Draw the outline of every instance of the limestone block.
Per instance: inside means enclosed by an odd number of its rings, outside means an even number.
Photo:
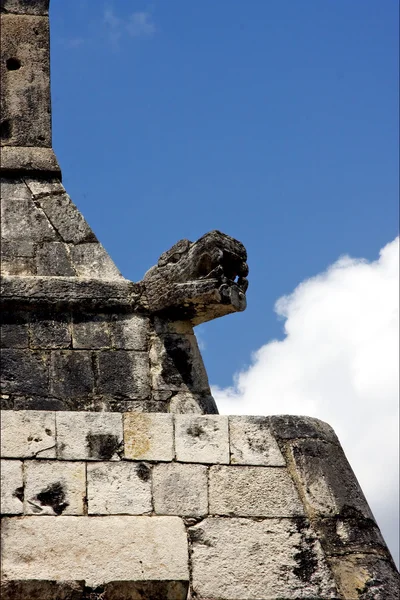
[[[110,337],[109,328],[106,316],[99,314],[90,314],[78,313],[74,315],[73,324],[73,347],[82,349],[83,348],[92,349],[109,348],[111,344]]]
[[[143,463],[119,462],[90,463],[87,468],[88,488],[88,514],[110,515],[123,514],[137,515],[151,513],[152,509],[151,484],[151,469]]]
[[[37,349],[48,349],[69,348],[71,345],[71,340],[70,319],[69,315],[60,313],[46,313],[40,314],[36,314],[30,325],[31,347]]]
[[[0,472],[1,478],[1,485],[0,489],[1,497],[1,515],[10,514],[15,515],[22,514],[23,510],[23,481],[22,462],[17,460],[1,460]]]
[[[41,245],[38,249],[36,259],[36,274],[43,276],[75,276],[76,274],[71,263],[69,250],[67,245],[61,242],[49,242]]]
[[[37,200],[47,196],[54,195],[65,194],[65,189],[61,182],[58,178],[44,179],[38,179],[31,177],[24,177],[23,179],[24,183],[32,196]]]
[[[2,347],[7,348],[27,348],[29,342],[28,331],[28,327],[27,323],[19,322],[21,323],[16,322],[14,323],[2,323],[0,327],[0,342]]]
[[[207,467],[200,465],[183,464],[174,462],[167,464],[157,464],[153,469],[153,488],[154,510],[156,514],[173,515],[180,515],[196,517],[208,514],[208,496]]]
[[[321,439],[339,445],[341,445],[333,429],[326,423],[318,419],[304,416],[280,415],[269,417],[270,424],[273,435],[282,440],[286,440],[304,438],[310,438]]]
[[[218,410],[214,399],[211,394],[205,393],[197,393],[190,391],[185,391],[183,392],[176,392],[171,399],[169,405],[169,412],[179,414],[218,414]]]
[[[40,172],[47,176],[51,174],[61,177],[61,171],[54,152],[52,148],[48,147],[20,146],[8,146],[2,145],[0,156],[0,167],[2,171],[13,172],[20,174],[22,170],[29,173],[36,172]]]
[[[16,256],[2,256],[1,259],[0,269],[2,275],[6,275],[29,276],[36,275],[37,268],[35,259],[26,257]]]
[[[54,195],[54,184],[47,184],[47,191],[45,185],[39,186],[37,182],[28,184],[33,194],[42,196],[47,193],[46,197],[42,197],[39,201],[40,205],[55,229],[58,231],[64,242],[75,244],[93,242],[97,241],[96,237],[82,215],[66,193]],[[61,189],[63,189],[60,183]]]
[[[49,74],[49,21],[46,17],[31,15],[22,17],[12,14],[5,14],[2,10],[1,19],[2,38],[1,59],[1,99],[3,130],[2,145],[21,147],[51,147],[50,81]]]
[[[20,581],[6,581],[2,582],[0,596],[2,600],[47,600],[51,599],[62,600],[82,600],[85,596],[85,586],[83,581],[79,582],[65,581],[61,582],[41,580],[25,580]]]
[[[56,233],[44,213],[40,208],[36,207],[32,200],[28,199],[9,199],[7,198],[1,201],[1,231],[2,239],[9,241],[26,241],[42,243],[47,241],[56,241],[57,237]]]
[[[85,580],[87,586],[94,587],[110,581],[147,581],[154,580],[187,581],[189,577],[188,568],[188,555],[186,531],[181,519],[176,517],[122,516],[87,517],[63,516],[56,517],[50,516],[45,518],[33,516],[20,519],[6,518],[2,527],[3,549],[3,577],[7,580],[18,580],[41,579],[61,581],[67,580]]]
[[[206,415],[202,416],[194,415],[175,415],[175,438],[176,460],[183,462],[210,463],[229,463],[228,417],[216,415]]]
[[[156,336],[152,341],[150,351],[150,357],[152,377],[152,389],[161,390],[165,389],[179,391],[184,391],[188,389],[194,392],[210,392],[208,380],[204,365],[199,351],[196,339],[194,335],[175,334],[166,334],[168,335]]]
[[[25,15],[48,15],[49,0],[36,0],[33,2],[28,2],[25,0],[1,0],[1,6],[4,11],[8,13],[20,14]]]
[[[113,347],[127,350],[148,351],[148,341],[149,319],[139,314],[122,314],[120,315],[114,315],[110,324],[112,343]]]
[[[355,510],[365,518],[373,520],[373,516],[355,476],[340,446],[315,439],[306,439],[304,440],[297,440],[290,445],[290,452],[293,462],[293,468],[292,473],[301,486],[305,501],[305,507],[314,514],[324,517],[328,517],[341,514],[343,510],[349,507]]]
[[[56,454],[55,445],[55,416],[53,412],[45,411],[22,411],[2,411],[1,416],[1,457],[14,458],[29,458],[33,457],[42,458],[55,458]]]
[[[0,195],[1,199],[31,199],[32,195],[30,191],[22,178],[16,178],[11,180],[8,178],[3,178],[3,176],[0,180]]]
[[[174,459],[173,420],[172,416],[168,414],[146,413],[134,413],[130,412],[123,415],[124,429],[124,455],[126,459],[133,460],[170,461]]]
[[[342,598],[346,598],[360,600],[399,600],[400,580],[399,574],[393,563],[389,560],[385,560],[378,556],[369,554],[350,554],[346,556],[340,556],[329,559],[329,562],[335,577]]]
[[[98,243],[83,243],[75,246],[71,246],[70,251],[71,260],[78,277],[87,278],[114,279],[122,278],[121,274],[103,247]]]
[[[229,416],[229,424],[231,463],[235,464],[259,465],[274,466],[285,466],[286,464],[275,439],[271,433],[269,425],[269,420],[267,417],[247,416]]]
[[[22,240],[20,241],[2,241],[0,251],[1,249],[1,255],[3,258],[7,258],[11,259],[17,257],[22,258],[34,258],[36,250],[36,246],[34,243],[27,240]]]
[[[141,352],[122,350],[114,350],[116,351],[102,352],[98,353],[99,376],[97,385],[98,393],[105,394],[115,395],[132,399],[144,399],[150,395],[149,374],[149,363],[147,353]]]
[[[290,517],[304,514],[303,508],[293,483],[286,470],[282,468],[234,466],[211,466],[209,475],[210,513],[218,515],[228,515],[262,517]]]
[[[334,599],[338,597],[332,577],[324,559],[319,543],[309,528],[295,519],[269,519],[256,521],[247,519],[235,518],[228,519],[211,517],[189,529],[192,546],[193,591],[201,598],[224,600],[276,600],[281,597],[287,600],[303,598]]]
[[[48,357],[46,353],[17,349],[1,349],[1,356],[2,380],[2,391],[5,393],[13,393],[23,395],[35,394],[44,396],[48,396]]]
[[[77,397],[82,397],[94,392],[94,376],[92,358],[92,353],[82,350],[62,350],[60,351],[53,351],[51,355],[50,382],[51,395],[63,399],[69,399]]]
[[[25,514],[48,515],[83,515],[84,511],[86,492],[86,485],[85,462],[72,462],[50,461],[25,461],[25,479],[24,510]]]
[[[122,425],[122,415],[118,413],[106,413],[72,412],[56,412],[57,440],[57,457],[64,460],[119,460],[119,453],[122,447],[123,438]]]

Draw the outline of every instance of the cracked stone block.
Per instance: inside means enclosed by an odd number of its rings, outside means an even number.
[[[202,416],[194,415],[175,415],[175,438],[176,460],[183,462],[206,463],[229,463],[228,417],[217,415],[206,415]]]
[[[49,180],[36,179],[28,177],[24,177],[24,182],[27,188],[35,199],[39,199],[48,196],[56,194],[60,194],[65,193],[65,189],[60,180],[56,178]]]
[[[63,399],[67,399],[79,397],[84,397],[94,391],[94,376],[92,360],[92,356],[90,352],[74,350],[52,351],[51,362],[51,395]]]
[[[56,412],[57,438],[57,458],[64,460],[120,460],[119,453],[122,449],[123,440],[122,415],[118,413],[106,413],[72,412]]]
[[[306,508],[313,514],[317,516],[328,517],[341,514],[345,508],[352,508],[365,518],[375,520],[361,489],[341,447],[318,439],[306,439],[293,441],[288,449],[293,459],[294,467],[293,475],[298,481],[302,489]]]
[[[152,512],[151,479],[151,469],[143,463],[119,462],[90,463],[87,468],[88,486],[88,514],[108,515],[123,514],[138,515]]]
[[[114,315],[110,325],[112,343],[112,347],[128,350],[147,351],[148,347],[148,341],[149,319],[141,315],[131,314],[126,315]]]
[[[48,241],[57,241],[57,235],[47,218],[41,209],[36,207],[32,200],[28,199],[4,199],[1,205],[1,229],[2,239],[9,241],[16,240],[20,241],[24,240],[41,243]]]
[[[207,374],[198,348],[197,341],[194,335],[172,334],[162,335],[153,338],[150,350],[150,356],[152,379],[152,387],[156,390],[167,390],[182,391],[189,390],[195,392],[210,392],[209,384]]]
[[[137,516],[122,516],[84,517],[62,516],[32,517],[22,519],[8,518],[4,519],[2,527],[3,553],[3,576],[5,580],[27,580],[34,579],[57,580],[85,580],[87,587],[95,587],[113,581],[189,581],[187,533],[181,519],[177,517]]]
[[[84,314],[80,313],[73,316],[73,348],[100,349],[110,348],[111,344],[109,328],[109,324],[105,315],[97,314]]]
[[[173,424],[173,418],[171,414],[145,413],[135,413],[132,412],[123,414],[124,432],[124,455],[126,459],[133,460],[170,461],[174,459]]]
[[[211,466],[209,476],[210,514],[261,517],[289,517],[303,515],[304,511],[296,489],[288,473],[285,468],[265,467],[229,466]]]
[[[76,275],[71,263],[68,246],[61,242],[51,242],[49,243],[45,243],[38,248],[36,259],[36,274],[43,276],[60,276],[71,277]]]
[[[147,353],[123,350],[114,350],[116,351],[102,352],[98,353],[99,376],[98,379],[98,393],[103,394],[115,395],[133,399],[144,399],[150,395],[149,374],[149,363]]]
[[[71,334],[69,320],[70,320],[69,315],[64,314],[43,314],[43,316],[37,315],[31,323],[30,325],[31,347],[39,349],[49,349],[68,348],[71,344]]]
[[[203,516],[208,513],[208,498],[207,467],[202,465],[198,465],[175,463],[158,464],[153,467],[153,489],[154,509],[156,514],[173,515],[180,515],[196,517]]]
[[[238,518],[231,519],[210,517],[188,530],[192,543],[192,572],[194,593],[201,598],[224,600],[276,600],[281,597],[287,600],[303,598],[333,599],[337,600],[338,596],[332,576],[327,566],[319,543],[312,531],[304,524],[295,519],[279,519],[253,520]]]
[[[50,196],[43,198],[39,201],[42,208],[48,218],[60,235],[65,243],[79,244],[97,241],[96,237],[85,220],[83,216],[72,202],[69,196],[65,193],[61,195],[51,195],[53,191],[49,190]]]
[[[54,412],[44,411],[22,411],[2,411],[1,416],[1,457],[14,458],[30,458],[34,457],[43,458],[55,458],[56,454],[55,445],[55,416]]]
[[[285,466],[286,464],[278,445],[270,430],[268,417],[246,416],[229,416],[229,423],[231,464],[255,465],[278,466]]]
[[[25,479],[24,512],[29,515],[84,515],[86,485],[85,462],[38,461],[25,461]]]
[[[37,352],[19,349],[1,349],[2,393],[12,393],[22,395],[28,395],[32,394],[36,395],[47,396],[49,391],[48,372],[48,354],[41,352]]]
[[[0,472],[1,476],[1,485],[0,489],[1,497],[1,514],[19,515],[23,513],[23,496],[24,494],[23,481],[22,462],[18,460],[1,460]]]
[[[75,246],[71,246],[70,251],[71,260],[78,277],[87,278],[114,279],[122,279],[122,276],[117,268],[105,250],[100,243],[82,243]]]

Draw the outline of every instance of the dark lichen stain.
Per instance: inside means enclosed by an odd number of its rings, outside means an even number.
[[[293,574],[304,582],[310,582],[313,575],[317,569],[318,565],[318,561],[312,547],[306,548],[297,547],[299,551],[294,554],[294,559],[299,565],[293,569]]]
[[[24,486],[22,486],[16,488],[12,495],[16,498],[22,502],[24,501]]]
[[[59,481],[55,483],[50,485],[39,493],[36,497],[36,500],[43,506],[50,506],[53,510],[56,515],[61,515],[65,509],[69,506],[69,503],[65,501],[65,494],[63,486]]]
[[[193,425],[186,429],[188,435],[190,435],[194,437],[201,437],[201,435],[205,433],[205,430],[200,426],[196,424]]]
[[[137,475],[142,481],[147,482],[150,478],[150,468],[146,465],[143,463],[139,463],[136,467],[136,473]]]
[[[179,346],[179,341],[172,337],[166,337],[164,341],[167,356],[162,362],[162,375],[165,380],[173,382],[180,380],[177,377],[176,371],[179,373],[183,381],[188,385],[193,385],[192,368],[190,355],[188,349]],[[174,368],[171,369],[171,361]]]
[[[193,544],[197,543],[200,544],[210,547],[214,546],[213,545],[210,541],[205,538],[205,533],[203,529],[199,528],[200,529],[189,529],[188,531],[190,539]]]
[[[51,430],[47,428],[46,427],[45,432],[48,436],[51,436],[52,434]]]
[[[90,458],[96,458],[100,459],[107,460],[111,459],[118,450],[120,445],[120,442],[117,436],[112,434],[93,434],[89,432],[86,437],[87,444]]]

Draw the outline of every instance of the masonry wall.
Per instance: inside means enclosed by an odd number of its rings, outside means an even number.
[[[396,586],[396,572],[384,542],[333,431],[321,421],[298,417],[239,417],[159,414],[28,411],[4,411],[2,415],[2,498],[3,528],[3,597],[18,600],[36,593],[41,598],[93,598],[112,599],[161,598],[211,600],[252,600],[354,598],[391,600]]]

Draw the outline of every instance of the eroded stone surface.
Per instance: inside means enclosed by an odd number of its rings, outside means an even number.
[[[143,463],[117,462],[111,463],[103,462],[90,464],[87,468],[88,488],[88,514],[123,514],[138,515],[152,512],[151,491],[151,468]]]
[[[119,454],[122,450],[123,435],[122,428],[122,415],[118,413],[108,413],[70,412],[56,413],[57,433],[57,457],[66,460],[119,460]]]
[[[208,415],[206,416],[188,415],[175,415],[175,439],[176,457],[178,461],[187,462],[210,463],[229,463],[228,417]]]
[[[268,417],[247,416],[243,417],[237,416],[229,416],[229,424],[231,463],[235,464],[259,465],[276,466],[285,466],[285,462],[277,443],[270,430],[270,426]]]
[[[124,457],[131,460],[170,461],[174,458],[173,424],[172,415],[133,413],[125,413],[123,417],[124,421]]]
[[[23,502],[24,492],[23,483],[22,462],[17,460],[1,460],[0,470],[1,480],[1,485],[0,489],[1,497],[1,514],[5,515],[6,514],[15,515],[22,514],[23,510]]]
[[[207,468],[202,465],[197,465],[174,463],[156,465],[153,469],[153,487],[154,509],[157,514],[171,515],[200,516],[206,515],[208,511]]]
[[[55,427],[55,417],[53,412],[43,411],[1,411],[1,453],[2,457],[22,458],[26,457],[51,458],[55,458],[56,454]]]
[[[224,600],[275,600],[279,598],[292,599],[305,598],[334,599],[338,597],[332,577],[326,564],[318,541],[304,519],[270,519],[258,521],[236,518],[211,518],[206,519],[189,530],[192,543],[193,590],[202,598]]]
[[[25,463],[25,482],[24,505],[26,514],[47,515],[82,515],[84,511],[86,491],[86,481],[85,464],[81,462],[40,461],[30,461]]]
[[[86,585],[93,587],[101,585],[109,581],[120,581],[167,580],[188,581],[188,561],[187,536],[181,519],[177,517],[111,516],[99,517],[49,516],[45,518],[33,516],[21,518],[5,518],[2,528],[3,550],[3,576],[5,580],[40,579],[61,581],[66,580],[85,580]]]
[[[304,514],[303,508],[293,483],[285,468],[232,466],[211,466],[209,475],[210,513],[220,515],[279,517],[295,516]]]

